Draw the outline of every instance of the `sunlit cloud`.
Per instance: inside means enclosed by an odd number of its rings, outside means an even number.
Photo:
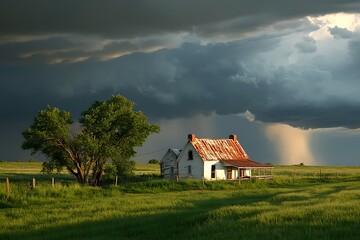
[[[255,115],[248,110],[247,110],[243,113],[238,114],[238,116],[239,116],[246,119],[250,122],[256,121],[255,120]]]
[[[359,31],[360,25],[360,14],[350,13],[336,13],[332,14],[329,14],[321,16],[313,17],[307,17],[310,22],[319,26],[319,29],[311,33],[310,36],[317,40],[319,40],[327,38],[332,38],[332,36],[330,32],[329,33],[329,28],[335,28],[333,27],[343,28],[348,30],[352,32],[357,31]]]
[[[310,144],[311,135],[311,131],[294,128],[290,126],[282,124],[271,124],[266,128],[266,132],[267,136],[274,144],[277,149],[281,164],[298,164],[303,163],[306,165],[316,165],[318,164],[315,158],[314,158]]]

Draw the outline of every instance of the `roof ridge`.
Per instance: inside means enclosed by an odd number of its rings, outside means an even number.
[[[233,141],[233,139],[227,138],[197,138],[196,136],[196,139],[203,139],[216,140],[229,140]]]
[[[226,138],[196,138],[191,142],[195,149],[204,161],[210,160],[209,161],[217,159],[218,160],[231,160],[250,159],[241,145],[236,139]]]

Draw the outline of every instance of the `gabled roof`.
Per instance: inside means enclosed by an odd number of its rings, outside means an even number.
[[[162,162],[166,161],[167,156],[169,156],[169,154],[171,154],[170,156],[174,157],[173,158],[173,159],[177,159],[179,156],[182,150],[180,149],[173,148],[169,148],[166,152],[165,154],[160,161],[161,164]]]
[[[182,150],[181,149],[169,148],[169,150],[173,152],[177,157],[179,156]]]
[[[272,168],[272,166],[257,162],[251,160],[245,151],[237,140],[236,135],[230,135],[228,139],[218,139],[200,138],[196,138],[194,134],[189,134],[188,137],[189,141],[194,147],[197,152],[203,161],[212,161],[217,160],[229,165],[237,167],[260,168]]]
[[[244,150],[241,146],[238,141],[231,139],[215,139],[199,138],[195,138],[195,141],[191,142],[196,150],[200,156],[204,161],[221,160],[250,160],[250,159]]]

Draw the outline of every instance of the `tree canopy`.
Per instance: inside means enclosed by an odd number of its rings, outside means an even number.
[[[71,131],[73,123],[71,113],[59,109],[48,106],[45,110],[41,110],[34,119],[34,123],[22,133],[25,140],[22,146],[23,149],[30,150],[34,153],[40,152],[49,158],[49,162],[43,163],[43,171],[50,172],[54,170],[60,170],[64,167],[71,173],[75,175],[79,183],[88,184],[99,185],[101,179],[104,172],[105,165],[110,159],[119,165],[127,161],[136,154],[134,148],[142,145],[148,136],[152,133],[158,133],[160,129],[159,125],[148,123],[146,116],[140,111],[134,111],[135,103],[120,95],[116,95],[105,101],[97,101],[88,109],[82,112],[79,121],[80,127],[76,130]]]
[[[152,159],[148,161],[148,164],[159,164],[159,161],[156,159]]]

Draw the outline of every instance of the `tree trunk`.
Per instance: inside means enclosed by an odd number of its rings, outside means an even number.
[[[103,170],[102,167],[99,167],[94,173],[92,183],[93,186],[100,186],[101,184],[101,179],[103,174]]]
[[[83,185],[87,185],[89,184],[88,179],[88,177],[84,174],[81,172],[77,172],[73,175],[75,175],[79,184]]]
[[[71,170],[71,173],[75,175],[79,184],[84,185],[100,186],[101,182],[101,179],[103,175],[103,167],[98,165],[95,165],[95,168],[96,167],[92,173],[92,177],[89,179],[90,172],[90,168],[92,164],[87,168],[84,168],[84,170],[81,169],[80,164],[75,164],[76,171],[75,171],[70,168],[67,169]]]
[[[97,186],[100,186],[101,185],[101,181],[103,174],[103,170],[102,167],[97,175],[96,180],[98,184]]]

